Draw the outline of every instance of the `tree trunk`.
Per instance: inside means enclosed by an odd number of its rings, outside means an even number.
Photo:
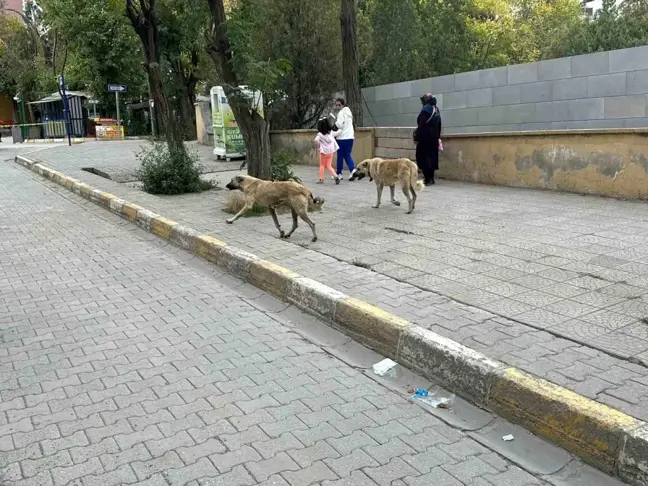
[[[183,120],[182,126],[183,125],[185,140],[197,140],[195,112],[195,108],[190,96],[188,93],[183,93],[183,95],[179,101],[180,103],[180,113]]]
[[[247,137],[243,135],[246,142],[246,155],[248,175],[258,178],[267,180],[271,179],[271,171],[270,162],[271,156],[270,149],[269,124],[261,117],[258,114],[252,125],[249,126],[239,123],[239,127],[242,133],[247,133]]]
[[[191,57],[191,66],[187,70],[181,59],[170,60],[171,67],[176,84],[179,89],[175,105],[181,119],[182,132],[185,140],[196,140],[197,136],[196,131],[195,104],[195,92],[198,79],[195,75],[198,63],[198,53],[192,50]]]
[[[356,18],[356,0],[341,0],[341,27],[342,49],[342,66],[346,104],[351,110],[353,114],[354,122],[356,126],[363,126],[363,115],[362,96],[359,79],[359,73],[357,51]]]
[[[170,152],[185,152],[182,134],[177,123],[173,123],[169,102],[164,88],[158,46],[158,32],[156,8],[156,0],[139,0],[139,9],[134,5],[134,0],[126,0],[126,12],[134,29],[141,41],[145,57],[144,67],[147,73],[152,97],[154,101],[159,133],[164,135]]]
[[[271,176],[269,122],[261,116],[250,106],[250,101],[241,96],[238,87],[242,84],[233,69],[231,47],[227,30],[227,22],[223,0],[207,0],[212,17],[212,30],[208,40],[208,53],[213,61],[229,103],[240,130],[246,146],[246,155],[248,174],[254,177],[269,180]],[[263,110],[267,117],[268,111]]]
[[[167,96],[164,90],[162,76],[160,66],[157,62],[151,62],[147,59],[145,66],[148,76],[151,81],[151,89],[157,115],[159,132],[165,137],[170,150],[184,150],[183,139],[179,125],[173,122],[170,108]]]
[[[196,125],[194,104],[195,98],[195,88],[197,80],[192,72],[187,75],[181,60],[176,60],[171,64],[176,84],[180,88],[177,93],[178,94],[175,105],[178,111],[181,121],[180,123],[185,140],[196,140]]]

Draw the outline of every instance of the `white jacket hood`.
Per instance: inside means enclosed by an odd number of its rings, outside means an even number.
[[[334,136],[339,140],[343,140],[354,139],[353,115],[349,107],[345,106],[345,107],[341,109],[337,116],[336,120],[336,124],[338,128],[337,132],[333,132]]]

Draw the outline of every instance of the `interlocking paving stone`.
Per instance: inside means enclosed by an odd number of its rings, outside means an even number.
[[[472,484],[505,484],[513,478],[527,479],[527,474],[394,392],[300,337],[284,316],[249,302],[261,293],[199,260],[187,264],[187,254],[156,240],[107,213],[13,165],[2,165],[4,176],[0,183],[0,307],[11,309],[0,323],[0,361],[13,369],[13,375],[0,374],[0,393],[13,392],[0,406],[0,461],[3,477],[12,484],[157,485],[354,485],[460,484],[469,479]],[[622,380],[633,385],[605,389],[615,401],[646,389],[639,365],[596,368],[596,353],[578,353],[583,370],[593,368],[611,382]],[[534,343],[551,350],[552,337],[536,332],[506,334],[517,350]],[[475,332],[488,333],[506,323],[475,320]],[[55,355],[60,368],[42,365],[36,357]],[[303,395],[286,395],[292,388],[308,392]],[[548,484],[531,475],[536,484]]]
[[[498,352],[509,344],[504,340],[471,331],[480,325],[506,316],[520,323],[519,333],[524,334],[545,328],[556,343],[566,340],[588,346],[601,358],[611,357],[618,363],[643,361],[648,366],[648,327],[639,320],[648,316],[648,288],[643,280],[648,272],[648,226],[644,221],[642,204],[544,191],[534,191],[442,181],[419,197],[416,212],[404,220],[400,208],[386,206],[377,211],[370,208],[374,192],[370,185],[360,182],[318,186],[316,192],[326,199],[324,210],[313,215],[318,227],[319,242],[305,245],[307,235],[302,228],[288,241],[279,240],[267,218],[247,218],[227,227],[219,206],[228,195],[226,191],[161,198],[143,193],[132,184],[122,184],[79,170],[91,164],[119,174],[132,172],[137,163],[134,154],[141,142],[105,143],[43,149],[33,156],[53,168],[225,241],[388,310],[512,365],[520,366],[550,381],[555,376],[551,367],[533,367],[533,362],[520,355]],[[633,402],[625,402],[625,410],[638,418],[648,419],[648,412]],[[275,399],[308,398],[308,390],[296,388]],[[297,167],[295,171],[306,182],[312,179],[312,168]],[[231,167],[208,160],[203,146],[203,161],[215,171]],[[527,346],[528,356],[540,357],[536,342]],[[359,261],[371,263],[372,270],[352,265]],[[548,360],[558,360],[561,353],[556,351]],[[560,384],[574,388],[576,384],[559,380]],[[643,367],[642,375],[648,378],[648,367]]]

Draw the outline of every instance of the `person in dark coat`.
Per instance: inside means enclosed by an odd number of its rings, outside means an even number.
[[[422,109],[417,118],[417,128],[415,132],[414,139],[416,146],[416,161],[419,168],[423,173],[425,186],[435,184],[434,174],[439,168],[439,140],[441,136],[442,124],[436,98],[429,93],[421,96],[421,101],[423,105]]]

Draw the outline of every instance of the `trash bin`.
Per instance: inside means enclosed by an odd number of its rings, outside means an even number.
[[[16,126],[12,126],[11,130],[11,134],[13,139],[13,143],[23,143],[24,139],[22,133],[21,127]]]

